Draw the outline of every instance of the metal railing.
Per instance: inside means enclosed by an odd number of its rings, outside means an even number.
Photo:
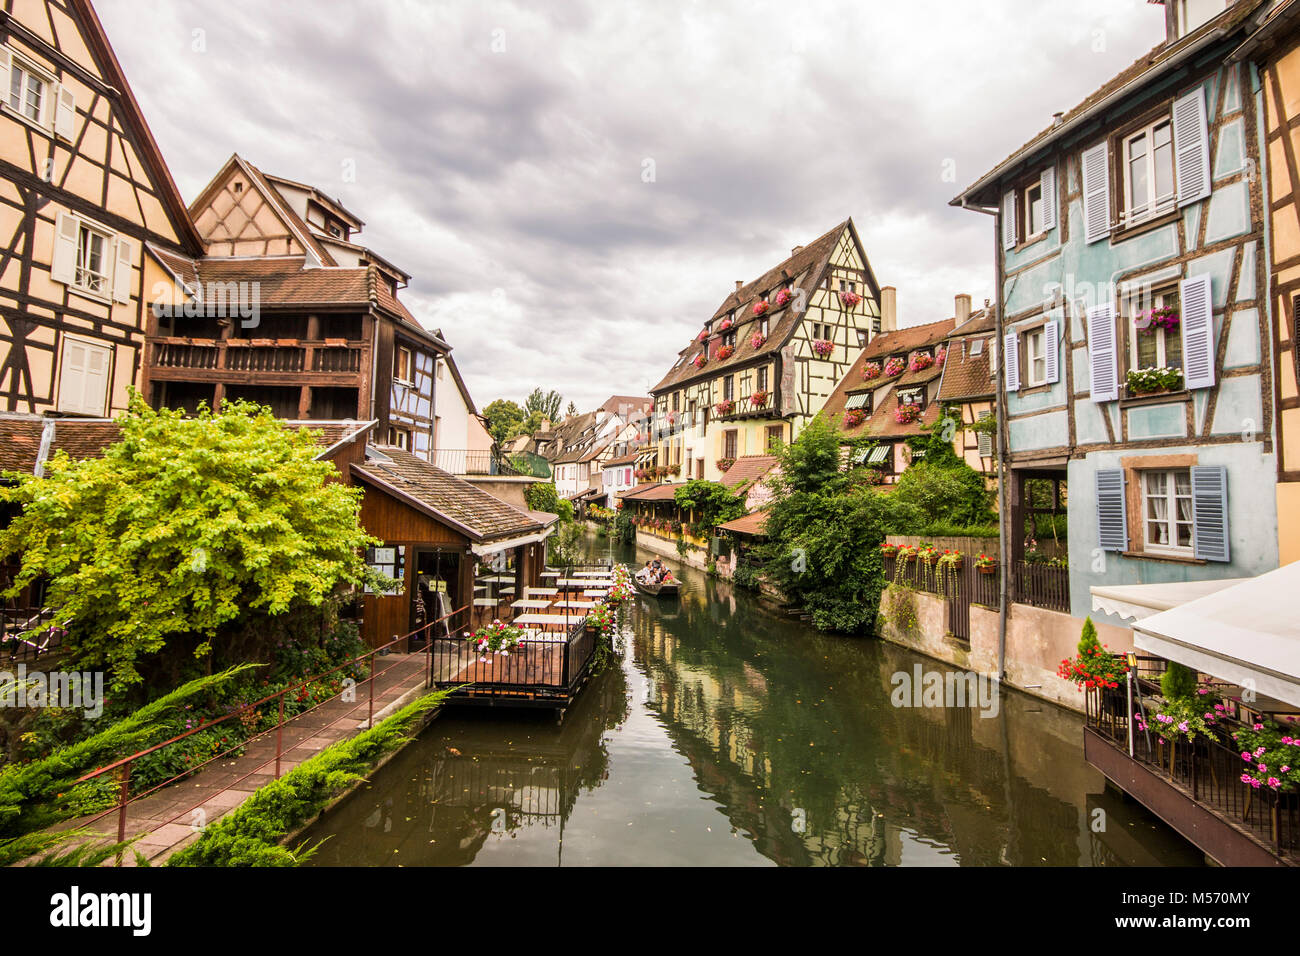
[[[924,562],[917,558],[908,559],[898,580],[909,587],[973,604],[996,608],[1000,603],[1001,569],[996,566],[990,569],[978,568],[971,556],[966,556],[961,569],[952,574],[958,585],[955,594],[940,592],[940,574],[937,564]],[[1009,597],[1012,602],[1070,614],[1069,568],[1021,561],[1015,565],[1010,580]],[[898,560],[896,556],[886,555],[884,559],[884,576],[887,582],[894,581]]]
[[[444,449],[435,450],[434,462],[435,466],[454,475],[463,476],[481,475],[486,476],[529,476],[492,450]]]

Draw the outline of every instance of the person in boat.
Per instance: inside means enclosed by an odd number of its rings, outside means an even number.
[[[643,583],[651,583],[654,579],[654,571],[651,561],[647,561],[644,567],[637,572],[636,578]]]

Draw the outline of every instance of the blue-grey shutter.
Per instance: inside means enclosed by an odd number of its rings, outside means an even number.
[[[1125,477],[1122,469],[1100,470],[1095,473],[1098,538],[1099,547],[1103,550],[1116,551],[1126,551],[1128,547],[1127,526],[1127,513],[1125,491]]]
[[[1060,325],[1055,319],[1045,322],[1043,331],[1045,351],[1045,382],[1050,383],[1055,383],[1059,381],[1059,333]]]
[[[1211,191],[1208,130],[1204,86],[1199,84],[1195,90],[1175,100],[1173,104],[1173,134],[1175,153],[1175,174],[1177,182],[1177,203],[1180,207],[1208,197]]]
[[[1091,243],[1106,237],[1110,231],[1110,207],[1108,153],[1108,144],[1104,141],[1082,153],[1082,169],[1085,243]]]
[[[1198,559],[1227,563],[1230,559],[1228,523],[1227,470],[1225,466],[1192,466],[1191,471],[1194,554]]]
[[[1209,275],[1197,275],[1182,281],[1180,285],[1181,324],[1184,366],[1184,384],[1189,390],[1210,387],[1215,384],[1216,355],[1213,322],[1213,308],[1211,279]]]
[[[1019,388],[1019,371],[1017,334],[1013,331],[1004,335],[1004,355],[1006,388],[1007,392],[1016,392]]]
[[[1044,168],[1040,175],[1040,185],[1043,207],[1043,224],[1045,231],[1055,228],[1056,224],[1058,200],[1056,190],[1056,168],[1054,163]]]
[[[1118,380],[1114,310],[1112,304],[1101,304],[1088,309],[1086,315],[1090,369],[1090,399],[1095,402],[1112,401],[1118,399]]]
[[[1013,249],[1016,244],[1016,194],[1014,190],[1008,190],[1003,194],[1002,203],[1002,217],[1001,221],[1002,241],[1004,249]]]

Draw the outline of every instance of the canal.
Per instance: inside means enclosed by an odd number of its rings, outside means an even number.
[[[615,662],[589,684],[560,727],[543,713],[451,709],[304,837],[313,842],[327,837],[310,865],[1039,865],[1201,865],[1202,855],[1144,810],[1112,793],[1081,757],[1081,718],[1015,691],[1004,691],[993,709],[893,706],[893,674],[945,669],[936,662],[883,642],[823,636],[740,589],[687,568],[680,600],[660,602],[638,595],[622,615]],[[590,537],[594,557],[641,563],[650,555]]]

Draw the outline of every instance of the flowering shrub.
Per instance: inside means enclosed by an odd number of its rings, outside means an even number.
[[[768,404],[769,398],[769,393],[765,390],[757,390],[750,396],[749,401],[752,407],[757,408],[763,408]]]
[[[947,350],[946,346],[941,346],[936,350],[935,361],[938,364],[943,364],[946,358]]]
[[[861,425],[866,419],[865,410],[858,408],[848,410],[844,413],[843,424],[845,428],[855,428]]]
[[[734,409],[734,401],[730,399],[724,399],[715,405],[715,412],[720,416],[730,414]]]
[[[1241,757],[1246,765],[1240,780],[1256,789],[1263,787],[1282,792],[1293,792],[1300,783],[1300,738],[1284,732],[1281,727],[1271,721],[1266,724],[1257,722],[1250,730],[1242,730],[1231,735],[1241,749]],[[1220,713],[1222,705],[1215,709]]]
[[[630,597],[633,591],[632,574],[626,565],[616,564],[612,570],[612,576],[613,584],[605,599],[607,603],[619,603]]]
[[[1138,394],[1177,390],[1183,388],[1184,376],[1180,368],[1167,367],[1161,368],[1149,367],[1136,370],[1130,370],[1127,374],[1127,386],[1129,391]]]
[[[1148,323],[1139,330],[1142,334],[1153,335],[1158,329],[1173,330],[1178,328],[1180,324],[1180,314],[1176,309],[1165,307],[1150,310],[1147,315]]]
[[[704,367],[707,363],[708,360],[704,353],[700,353],[692,360],[692,364],[698,369]]]
[[[934,364],[934,359],[929,355],[925,353],[919,353],[911,359],[908,367],[909,371],[916,372],[932,367]]]
[[[749,340],[750,344],[753,349],[758,349],[765,343],[766,337],[763,333],[756,331],[751,336]]]
[[[480,654],[480,663],[487,663],[489,653],[508,657],[510,650],[522,649],[524,633],[522,629],[504,623],[497,618],[490,624],[478,629],[472,634],[465,632],[464,637],[470,641],[476,652]]]
[[[1183,739],[1191,743],[1196,736],[1215,737],[1213,727],[1222,715],[1221,704],[1218,712],[1212,709],[1211,701],[1200,699],[1209,692],[1202,688],[1195,696],[1166,701],[1148,721],[1144,720],[1140,712],[1135,714],[1136,726],[1139,731],[1153,730],[1161,737],[1172,742]]]
[[[724,361],[734,355],[735,351],[735,347],[730,345],[723,345],[717,350],[716,357],[720,360]]]
[[[854,292],[850,291],[844,291],[839,294],[841,301],[845,307],[851,308],[857,305],[861,300],[861,296]]]
[[[775,297],[775,302],[776,306],[781,307],[790,302],[793,298],[793,293],[788,289],[781,289]]]
[[[716,462],[717,467],[720,471],[725,473],[735,462],[735,458],[723,458]]]
[[[876,378],[881,375],[881,366],[880,362],[870,361],[864,364],[863,371],[863,378],[868,381]]]
[[[590,610],[586,619],[587,626],[596,629],[603,635],[609,635],[616,625],[617,613],[615,609],[603,601],[596,601]]]
[[[918,420],[920,416],[920,406],[909,403],[903,403],[898,406],[894,416],[896,423],[906,425],[914,422]]]
[[[817,339],[812,342],[812,348],[815,354],[823,358],[827,357],[833,352],[834,344],[831,340]]]
[[[1095,627],[1089,617],[1085,620],[1075,658],[1063,659],[1058,669],[1059,676],[1074,683],[1081,690],[1088,688],[1118,688],[1120,679],[1128,673],[1128,666],[1124,658],[1110,653],[1097,639]]]
[[[769,304],[766,299],[761,299],[755,303],[752,310],[755,316],[760,316],[768,310]]]
[[[891,377],[900,373],[905,369],[906,363],[902,357],[895,356],[890,358],[884,363],[883,372],[884,377]]]

